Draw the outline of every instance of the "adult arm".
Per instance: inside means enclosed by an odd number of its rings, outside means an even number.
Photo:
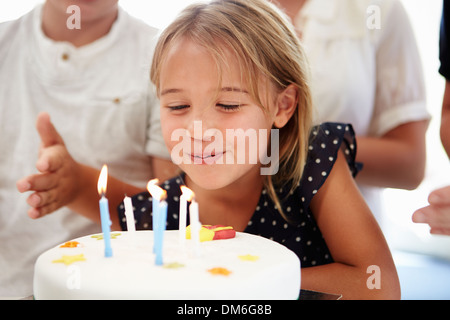
[[[357,181],[366,184],[382,187],[397,188],[411,190],[417,188],[423,179],[425,171],[426,161],[426,131],[428,127],[428,120],[409,122],[396,127],[380,137],[357,137],[357,161],[362,162],[364,166],[357,178]]]

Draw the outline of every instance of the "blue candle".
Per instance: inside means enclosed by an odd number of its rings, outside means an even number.
[[[163,253],[162,255],[163,247],[164,233],[165,233],[167,214],[167,202],[163,200],[159,203],[158,208],[157,224],[157,228],[154,230],[155,236],[155,255],[156,253],[155,264],[158,265],[163,265]]]
[[[106,198],[103,194],[99,202],[100,208],[101,220],[101,224],[103,235],[105,247],[105,257],[112,257],[113,253],[112,252],[111,244],[110,227],[112,223],[110,219],[109,206],[107,198]]]
[[[166,226],[167,214],[167,202],[163,200],[167,197],[166,191],[161,188],[157,185],[158,181],[157,179],[153,179],[147,184],[147,188],[152,197],[152,219],[154,238],[154,242],[153,251],[156,255],[155,264],[158,265],[162,265],[163,263],[162,251],[163,245],[163,239]]]
[[[101,224],[103,235],[104,242],[105,246],[105,257],[112,257],[111,239],[110,232],[111,225],[112,223],[110,219],[109,206],[107,198],[105,197],[108,173],[107,172],[107,167],[108,166],[104,165],[101,171],[98,182],[98,192],[101,197],[99,204],[100,210]]]
[[[157,179],[153,179],[149,181],[147,185],[147,189],[152,197],[152,228],[154,232],[154,238],[153,253],[156,253],[156,241],[155,229],[157,229],[158,219],[157,217],[159,213],[159,204],[160,202],[159,197],[161,196],[159,190],[160,188],[156,184],[160,181]]]

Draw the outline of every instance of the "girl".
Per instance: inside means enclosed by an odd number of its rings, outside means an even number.
[[[387,298],[399,298],[399,282],[389,249],[377,224],[359,192],[352,177],[357,171],[354,161],[356,146],[351,126],[331,123],[311,128],[312,105],[308,85],[307,65],[303,51],[292,27],[282,14],[271,4],[263,0],[230,0],[190,6],[163,32],[157,45],[152,64],[151,77],[161,101],[161,120],[164,139],[173,158],[177,158],[183,173],[161,185],[167,190],[169,206],[167,228],[177,230],[180,186],[186,185],[193,190],[200,209],[200,221],[204,224],[219,224],[233,226],[235,230],[258,234],[279,242],[296,252],[302,263],[302,288],[342,294],[346,299]],[[138,229],[151,229],[151,198],[148,193],[140,193],[133,198]],[[278,171],[271,175],[261,175],[262,161],[249,161],[254,151],[259,157],[269,150],[274,150],[274,143],[279,153]],[[223,138],[230,132],[270,132],[276,129],[278,140],[268,135],[258,135],[257,150],[249,143],[243,146]],[[370,282],[372,266],[378,267],[381,272],[377,276],[380,285],[374,289]],[[126,229],[123,206],[119,206],[122,228]],[[243,164],[238,157],[243,151],[248,158]],[[184,133],[174,138],[173,132]],[[180,148],[180,136],[185,146]]]

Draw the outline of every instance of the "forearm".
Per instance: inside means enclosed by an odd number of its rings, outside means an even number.
[[[441,123],[440,130],[440,135],[442,144],[446,152],[448,157],[450,158],[450,109],[442,113]]]
[[[450,83],[447,79],[445,89],[442,106],[440,133],[441,141],[448,156],[450,159]]]
[[[405,189],[415,189],[423,178],[425,158],[422,160],[423,156],[398,142],[373,138],[360,138],[358,141],[358,152],[357,161],[363,163],[363,168],[356,178],[356,182],[374,186]]]
[[[363,137],[357,137],[357,161],[363,163],[363,170],[357,175],[357,181],[364,184],[382,187],[398,188],[411,190],[416,188],[422,180],[424,175],[426,159],[425,140],[425,133],[428,125],[428,121],[420,121],[399,127],[381,138]]]
[[[357,300],[374,299],[400,299],[400,292],[399,287],[395,285],[396,281],[392,281],[392,270],[375,269],[369,265],[362,267],[356,267],[347,265],[340,263],[333,263],[325,265],[301,269],[301,287],[304,289],[342,295],[342,299],[350,300],[359,299]]]

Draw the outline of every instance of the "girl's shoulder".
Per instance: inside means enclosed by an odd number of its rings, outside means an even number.
[[[337,155],[340,149],[345,156],[348,164],[354,178],[361,168],[361,164],[356,163],[356,153],[357,149],[355,133],[351,124],[332,122],[326,122],[312,128],[309,142],[307,159],[302,180],[309,171],[316,171],[319,169],[326,169],[328,174],[330,172],[336,160]],[[321,172],[321,176],[327,176],[326,172]]]
[[[309,142],[307,159],[301,180],[295,193],[297,198],[300,199],[305,209],[309,206],[311,200],[325,182],[329,175],[336,161],[339,152],[341,149],[345,159],[354,178],[361,169],[363,165],[356,162],[356,153],[357,149],[355,133],[351,124],[327,122],[312,128]]]

